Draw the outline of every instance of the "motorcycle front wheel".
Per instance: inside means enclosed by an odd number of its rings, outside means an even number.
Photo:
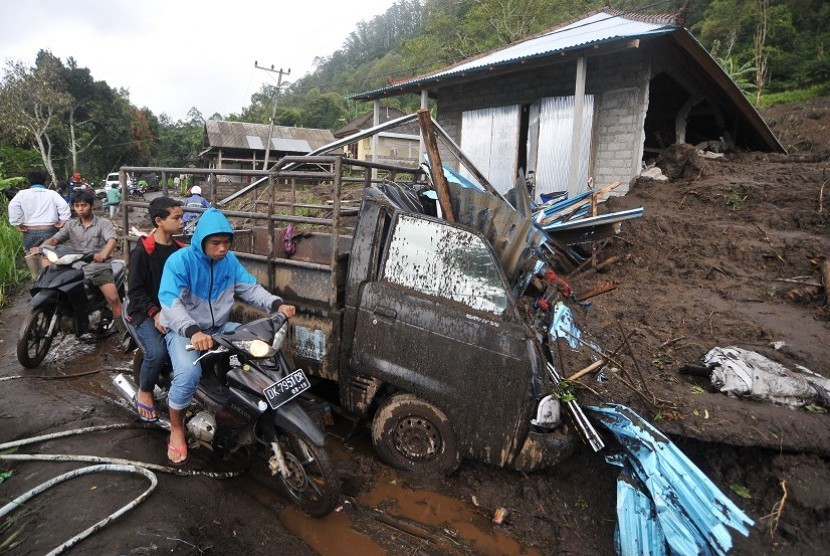
[[[331,512],[338,505],[340,492],[337,477],[328,454],[323,447],[318,446],[304,435],[280,432],[277,441],[286,463],[287,476],[280,475],[276,456],[272,448],[268,464],[271,472],[278,481],[288,498],[311,517],[323,517]]]
[[[55,306],[42,306],[32,310],[26,317],[20,329],[17,344],[17,356],[21,365],[27,368],[33,368],[38,366],[46,356],[58,329],[57,324],[52,321],[57,318]]]

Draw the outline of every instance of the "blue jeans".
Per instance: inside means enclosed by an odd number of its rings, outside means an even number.
[[[190,343],[190,339],[180,335],[174,331],[169,331],[165,337],[168,352],[172,362],[174,374],[171,386],[168,395],[168,404],[170,408],[178,410],[188,409],[198,385],[202,372],[201,363],[193,364],[202,354],[196,351],[186,351],[186,346]],[[228,323],[205,332],[209,334],[232,332],[240,324],[232,322]]]
[[[165,336],[156,329],[152,318],[146,318],[136,329],[136,334],[141,348],[144,353],[144,357],[140,371],[140,389],[146,392],[152,392],[157,382],[161,370],[169,359],[165,342]]]

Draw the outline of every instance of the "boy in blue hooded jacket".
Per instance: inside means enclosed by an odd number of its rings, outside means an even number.
[[[284,305],[281,297],[272,294],[256,282],[230,250],[234,233],[231,224],[218,209],[212,208],[203,213],[189,247],[178,250],[170,256],[165,264],[160,286],[161,324],[168,329],[165,340],[175,374],[168,395],[171,431],[167,455],[171,464],[180,465],[186,462],[188,457],[183,421],[184,412],[189,406],[201,376],[201,364],[194,364],[201,352],[213,348],[212,334],[229,332],[239,325],[229,321],[234,299],[238,298],[263,311],[278,311],[290,318],[295,314],[294,306]],[[195,351],[186,351],[187,344],[193,344]]]

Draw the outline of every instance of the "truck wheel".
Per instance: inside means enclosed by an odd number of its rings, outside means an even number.
[[[411,394],[397,394],[387,399],[377,411],[372,423],[371,432],[373,445],[381,458],[394,467],[422,475],[431,474],[449,474],[457,468],[460,458],[455,436],[451,424],[443,412],[431,404]]]

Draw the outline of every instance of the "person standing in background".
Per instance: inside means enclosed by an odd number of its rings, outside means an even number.
[[[45,184],[49,175],[43,170],[35,170],[27,173],[26,177],[30,184],[30,188],[19,191],[8,204],[8,215],[10,224],[17,227],[23,234],[23,241],[24,253],[28,254],[31,249],[37,246],[43,241],[53,236],[71,217],[71,212],[68,204],[56,191],[46,188]],[[36,264],[29,268],[34,280],[37,273]],[[27,257],[27,265],[31,262]]]
[[[67,182],[64,197],[67,203],[71,202],[72,196],[76,188],[83,188],[84,184],[80,172],[75,171],[73,174],[71,179]]]
[[[114,219],[117,214],[122,198],[121,190],[117,184],[112,184],[106,191],[107,201],[109,209],[109,219]]]

